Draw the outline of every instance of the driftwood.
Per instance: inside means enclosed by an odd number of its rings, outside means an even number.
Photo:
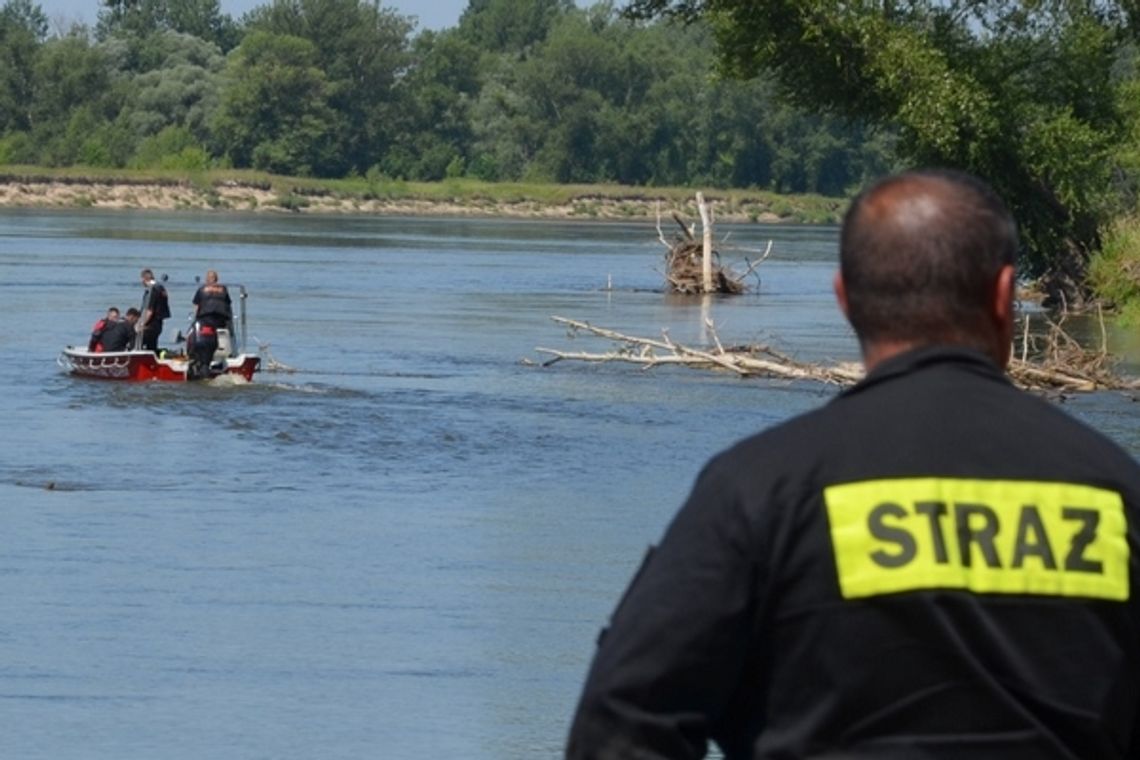
[[[555,316],[553,320],[570,328],[572,333],[583,332],[621,344],[607,353],[570,352],[540,347],[535,351],[552,356],[541,365],[548,366],[564,359],[597,362],[617,361],[637,364],[647,368],[664,365],[682,365],[691,367],[727,370],[742,376],[772,377],[793,380],[812,380],[832,384],[846,385],[857,381],[862,375],[861,366],[854,364],[840,364],[825,366],[797,361],[767,346],[759,345],[725,348],[715,334],[711,320],[706,323],[713,337],[714,346],[707,349],[697,349],[674,342],[665,333],[661,339],[639,338],[576,320]]]
[[[675,211],[671,215],[681,230],[670,241],[662,231],[660,210],[658,206],[657,221],[658,240],[668,249],[665,255],[665,276],[668,287],[672,292],[686,294],[718,293],[727,294],[740,294],[747,291],[745,280],[771,253],[772,244],[770,240],[767,248],[759,260],[750,263],[745,272],[738,275],[720,264],[720,254],[713,246],[713,213],[702,194],[698,192],[697,200],[702,226],[701,239],[696,238],[694,226],[689,226]]]
[[[1101,347],[1096,350],[1086,349],[1062,328],[1068,313],[1062,312],[1058,320],[1048,320],[1044,334],[1031,333],[1028,315],[1023,321],[1020,351],[1014,353],[1008,368],[1008,374],[1017,385],[1032,390],[1081,391],[1086,392],[1100,390],[1140,390],[1140,379],[1122,377],[1116,373],[1113,360],[1107,349],[1107,335],[1102,314],[1098,310],[1101,330]]]
[[[569,328],[571,335],[585,333],[617,343],[616,347],[602,353],[574,352],[538,347],[535,351],[552,357],[541,363],[545,367],[563,360],[594,362],[623,362],[639,365],[646,369],[666,365],[679,365],[702,369],[727,370],[743,377],[761,377],[791,380],[807,380],[843,386],[857,382],[863,375],[862,364],[848,362],[828,365],[798,361],[766,345],[723,346],[710,320],[705,320],[714,344],[709,348],[694,348],[672,341],[666,332],[660,339],[636,337],[568,318],[553,316],[552,320]],[[1112,372],[1107,352],[1087,352],[1054,323],[1051,333],[1041,338],[1044,345],[1032,359],[1032,342],[1027,329],[1022,339],[1022,353],[1011,360],[1007,373],[1015,384],[1029,390],[1055,392],[1085,392],[1099,390],[1140,390],[1140,380],[1120,377]]]

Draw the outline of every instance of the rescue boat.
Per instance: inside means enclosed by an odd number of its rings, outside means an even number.
[[[185,346],[193,339],[194,325],[188,331],[188,339],[179,334],[175,342],[181,344],[181,348],[160,350],[158,354],[141,348],[141,335],[136,337],[135,343],[130,350],[106,352],[89,351],[86,346],[66,346],[57,359],[58,364],[71,375],[96,379],[137,382],[150,381],[183,382],[189,380],[208,380],[223,376],[237,376],[249,382],[260,368],[261,357],[245,350],[247,292],[243,286],[232,286],[239,291],[240,315],[237,320],[231,320],[231,327],[216,330],[217,346],[208,368],[195,371]]]
[[[164,351],[158,355],[148,350],[134,350],[118,352],[92,352],[83,347],[68,346],[60,353],[58,364],[72,375],[98,379],[132,381],[187,381],[189,373],[190,359],[185,353],[171,354]],[[260,369],[260,357],[243,352],[219,358],[217,352],[209,370],[209,379],[223,375],[237,375],[251,382],[254,373]]]

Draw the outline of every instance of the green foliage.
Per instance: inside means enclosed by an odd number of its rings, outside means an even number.
[[[38,159],[38,152],[28,133],[24,132],[11,132],[0,138],[0,165],[27,164],[34,164]]]
[[[735,81],[713,77],[712,34],[706,26],[628,25],[607,2],[583,11],[571,0],[475,0],[454,29],[411,36],[410,21],[367,0],[274,0],[254,9],[226,42],[216,0],[105,0],[95,38],[82,28],[62,37],[47,37],[28,0],[3,0],[13,11],[0,19],[0,119],[6,154],[19,161],[192,171],[221,166],[330,178],[352,176],[376,198],[402,182],[474,179],[501,182],[621,183],[645,186],[746,187],[845,194],[892,163],[895,135],[789,108],[769,80]],[[1051,147],[1067,126],[1061,121],[1040,133],[1038,143]]]
[[[1113,191],[1113,154],[1121,144],[1127,123],[1118,93],[1122,81],[1115,70],[1123,40],[1129,37],[1127,9],[1119,4],[973,2],[883,4],[787,0],[634,0],[627,11],[633,17],[675,16],[686,20],[705,19],[715,31],[723,70],[744,77],[770,71],[785,97],[818,110],[827,110],[897,129],[901,153],[913,164],[959,167],[986,177],[1009,202],[1022,225],[1029,271],[1078,274],[1085,257],[1098,244],[1097,229],[1120,205]]]
[[[271,33],[306,40],[312,45],[311,65],[324,76],[323,97],[328,108],[336,113],[335,124],[336,134],[327,138],[336,143],[336,150],[319,150],[325,157],[320,173],[342,176],[350,171],[364,172],[393,140],[388,125],[398,122],[402,107],[397,82],[409,62],[407,42],[412,26],[409,20],[366,0],[276,0],[270,5],[262,6],[251,13],[247,21],[253,34]]]
[[[336,139],[339,125],[337,115],[328,104],[329,88],[326,76],[316,65],[317,52],[311,42],[300,38],[263,32],[251,32],[230,58],[224,74],[220,107],[212,124],[215,138],[222,152],[229,157],[235,167],[250,167],[282,174],[321,174],[335,167]]]
[[[0,9],[0,132],[10,129],[27,130],[32,125],[28,109],[34,94],[34,62],[37,52],[47,33],[47,19],[40,6],[34,5],[28,0],[7,0]]]
[[[201,171],[209,167],[209,158],[205,149],[196,139],[190,130],[184,127],[168,126],[156,134],[142,141],[129,163],[130,168],[188,171]]]
[[[462,37],[479,48],[494,53],[522,53],[545,39],[555,19],[567,14],[574,9],[573,0],[470,0],[459,21],[458,32]]]
[[[38,50],[33,71],[34,97],[29,109],[31,121],[35,128],[56,131],[69,122],[69,113],[78,108],[86,108],[104,117],[112,113],[117,95],[113,90],[108,58],[105,49],[90,44],[86,38],[78,35],[49,40]]]
[[[114,37],[135,40],[151,37],[158,32],[169,31],[190,35],[211,43],[224,51],[232,49],[240,41],[240,31],[231,17],[221,12],[219,0],[102,0],[103,7],[99,15],[97,30],[98,37],[105,40]]]
[[[138,139],[144,139],[169,126],[185,127],[199,142],[206,143],[209,137],[209,119],[218,106],[224,60],[216,45],[189,35],[168,31],[159,31],[142,40],[142,49],[156,54],[146,53],[139,58],[148,65],[140,72],[123,72],[130,80],[120,118],[125,121]]]
[[[1112,307],[1120,311],[1134,324],[1140,316],[1140,217],[1130,215],[1117,220],[1104,231],[1102,248],[1090,259],[1088,271],[1089,283],[1096,293]]]
[[[463,162],[470,155],[473,138],[471,104],[480,87],[481,51],[454,32],[434,33],[428,32],[416,40],[411,53],[412,67],[393,94],[402,107],[393,116],[390,139],[383,162],[386,171],[395,176],[423,179],[437,179],[444,175],[457,157]]]

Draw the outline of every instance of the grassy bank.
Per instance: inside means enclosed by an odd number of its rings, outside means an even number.
[[[1090,259],[1088,273],[1088,282],[1095,294],[1111,308],[1118,312],[1121,320],[1127,324],[1140,324],[1140,215],[1131,215],[1117,220],[1104,231],[1102,249]]]
[[[490,183],[468,179],[453,179],[432,183],[399,181],[377,176],[330,180],[278,176],[253,171],[215,170],[203,172],[143,171],[78,168],[56,169],[28,166],[0,166],[0,205],[39,207],[183,208],[308,212],[461,214],[564,218],[611,219],[656,217],[658,206],[663,216],[676,211],[687,217],[696,217],[695,188],[650,188],[609,185],[568,185],[531,183]],[[847,200],[813,195],[783,195],[766,191],[702,189],[720,219],[733,221],[815,223],[837,223]]]

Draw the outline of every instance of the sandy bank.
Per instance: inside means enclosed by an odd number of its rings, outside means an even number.
[[[656,220],[658,203],[650,199],[584,197],[563,205],[546,204],[534,201],[498,202],[480,199],[444,201],[405,199],[370,199],[322,194],[279,193],[270,189],[235,183],[223,183],[209,187],[187,184],[96,181],[10,179],[0,182],[0,207],[39,208],[74,208],[229,211],[272,213],[327,213],[463,217],[505,217],[547,219],[619,220]],[[748,207],[731,210],[713,204],[719,220],[727,221],[780,222],[781,217],[762,208]],[[666,203],[660,206],[663,215],[671,211]]]

